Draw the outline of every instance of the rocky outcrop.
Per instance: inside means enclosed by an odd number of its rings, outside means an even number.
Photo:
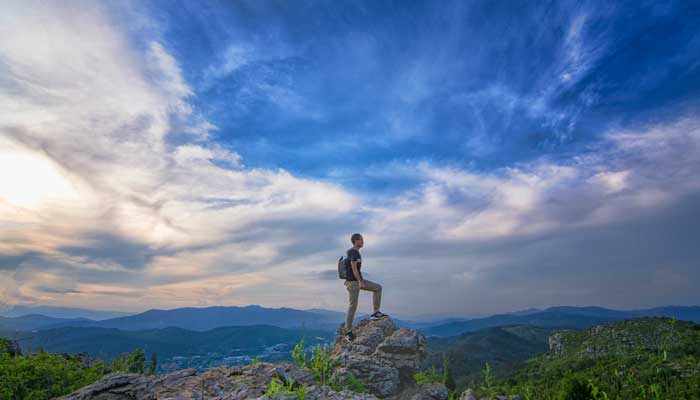
[[[348,391],[336,392],[328,388],[316,386],[308,372],[289,364],[273,364],[261,362],[253,365],[215,368],[200,374],[194,369],[187,369],[155,377],[136,374],[119,373],[111,374],[94,383],[60,399],[67,400],[124,400],[128,399],[151,400],[176,400],[195,399],[220,400],[269,399],[287,400],[296,399],[296,396],[273,395],[268,392],[271,379],[276,378],[286,385],[292,382],[294,387],[307,386],[305,400],[378,400],[375,396],[355,393]]]
[[[334,352],[332,359],[338,362],[340,366],[334,373],[334,379],[340,382],[348,382],[352,377],[363,383],[371,393],[381,398],[409,399],[412,393],[420,391],[413,378],[426,354],[426,339],[424,335],[414,330],[408,329],[397,329],[393,321],[389,317],[375,321],[369,320],[361,321],[353,327],[353,332],[356,336],[355,340],[351,342],[345,340],[343,326],[339,328],[334,344]],[[448,394],[445,388],[445,400]],[[418,397],[421,399],[434,397]]]
[[[418,393],[409,398],[412,400],[444,400],[448,399],[449,392],[447,388],[442,384],[425,384],[420,386]]]
[[[408,329],[397,329],[391,319],[387,318],[375,321],[366,320],[360,322],[352,329],[357,338],[352,342],[346,341],[341,328],[334,344],[331,359],[338,364],[332,376],[333,387],[357,387],[358,380],[370,394],[360,394],[348,390],[336,391],[316,385],[309,372],[289,363],[273,364],[263,362],[245,366],[218,367],[199,374],[194,368],[159,376],[146,376],[137,374],[117,373],[108,375],[99,381],[61,398],[65,400],[72,400],[181,399],[236,400],[251,399],[296,399],[297,396],[271,393],[270,382],[275,378],[294,389],[303,388],[305,400],[376,400],[380,399],[399,400],[447,400],[447,390],[442,384],[417,385],[413,377],[426,355],[426,337],[419,332]]]

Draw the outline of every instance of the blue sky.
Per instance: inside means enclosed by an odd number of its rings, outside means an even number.
[[[700,155],[698,104],[700,97],[700,9],[691,2],[524,2],[258,1],[68,3],[64,6],[28,2],[6,3],[0,21],[0,167],[0,223],[6,236],[0,248],[0,300],[15,304],[53,304],[134,311],[154,307],[259,304],[273,306],[344,308],[345,294],[339,280],[328,279],[336,253],[342,254],[353,231],[366,234],[366,274],[386,285],[387,312],[475,314],[565,304],[629,308],[671,304],[697,304],[698,251],[690,238],[697,235]]]

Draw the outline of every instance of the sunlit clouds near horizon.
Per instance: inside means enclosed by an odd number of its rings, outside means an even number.
[[[700,281],[700,41],[700,10],[685,2],[610,5],[603,2],[516,3],[466,2],[285,2],[259,1],[183,3],[17,1],[0,4],[0,303],[49,305],[126,311],[193,306],[260,304],[269,307],[344,309],[347,293],[332,269],[355,231],[365,235],[363,272],[383,285],[386,313],[471,315],[559,305],[597,305],[620,309],[700,304],[697,285]],[[360,304],[369,311],[369,295]]]

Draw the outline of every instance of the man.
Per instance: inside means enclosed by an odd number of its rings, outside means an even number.
[[[354,340],[355,336],[352,331],[352,324],[358,303],[359,291],[364,290],[373,292],[373,313],[370,318],[374,320],[388,316],[380,312],[382,288],[379,284],[363,279],[361,272],[362,259],[359,251],[364,245],[363,237],[358,233],[351,235],[351,241],[354,246],[347,251],[347,255],[346,268],[348,268],[345,284],[349,295],[349,306],[346,318],[345,328],[346,332],[346,338],[350,341]]]

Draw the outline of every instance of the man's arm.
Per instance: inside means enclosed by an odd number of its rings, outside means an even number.
[[[364,282],[360,273],[357,267],[357,261],[351,261],[351,268],[354,276],[358,282],[358,283],[360,287],[364,287]]]

